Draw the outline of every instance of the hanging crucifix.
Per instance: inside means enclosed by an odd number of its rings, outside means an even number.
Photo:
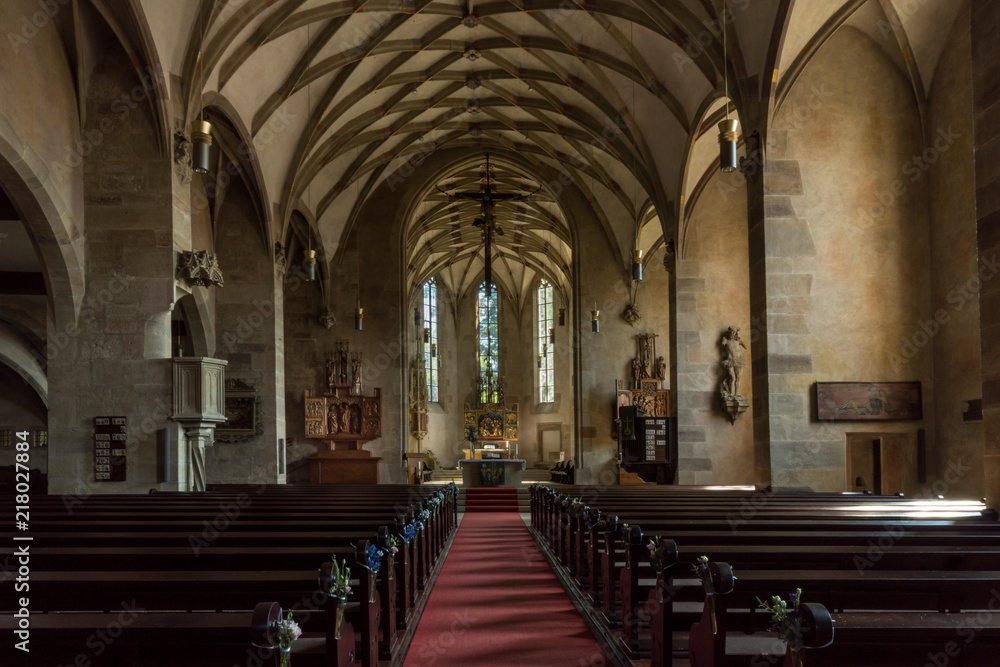
[[[463,192],[449,193],[438,188],[443,193],[448,195],[450,201],[468,200],[481,202],[481,217],[474,218],[473,225],[480,228],[483,236],[484,249],[485,277],[488,293],[492,288],[492,259],[493,247],[496,237],[505,235],[503,229],[498,227],[495,212],[496,205],[501,202],[511,201],[522,202],[539,191],[541,186],[530,193],[497,193],[493,184],[492,169],[487,152],[485,167],[485,183],[478,192]]]

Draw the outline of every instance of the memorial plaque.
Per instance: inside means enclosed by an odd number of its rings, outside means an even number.
[[[125,416],[103,416],[94,418],[94,433],[95,481],[101,482],[114,481],[126,481],[126,475],[127,421]]]
[[[668,460],[667,454],[668,434],[668,420],[665,418],[646,418],[642,420],[643,442],[645,450],[645,461],[650,462],[656,461],[663,462]]]

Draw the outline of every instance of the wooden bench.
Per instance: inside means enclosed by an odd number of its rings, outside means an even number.
[[[986,602],[978,588],[998,575],[991,571],[1000,561],[1000,528],[980,503],[947,503],[826,494],[782,494],[769,496],[765,505],[750,503],[760,492],[729,492],[715,493],[620,489],[600,490],[600,510],[544,487],[532,487],[532,526],[601,613],[606,626],[617,629],[622,647],[635,659],[648,639],[654,665],[669,665],[673,646],[669,633],[692,616],[669,614],[665,620],[653,589],[655,580],[639,521],[652,533],[678,538],[683,563],[677,566],[683,573],[701,553],[736,563],[765,586],[781,584],[780,570],[798,569],[816,572],[808,581],[827,596],[833,607],[846,600],[863,609],[867,600],[880,599],[878,585],[864,581],[864,573],[877,571],[888,589],[911,592],[909,598],[900,597],[909,607],[939,610]],[[694,601],[701,591],[675,585],[670,589],[674,602]],[[951,577],[956,569],[983,571]],[[927,573],[920,589],[915,588],[920,571]],[[632,530],[622,531],[622,522],[628,521]],[[889,569],[912,572],[891,575]],[[769,573],[777,573],[774,580],[765,580]],[[652,616],[648,635],[644,629]],[[609,515],[609,508],[622,516]]]
[[[316,604],[325,595],[317,586],[317,567],[332,554],[355,561],[356,545],[364,550],[374,541],[387,551],[390,533],[386,519],[397,533],[414,532],[415,521],[397,522],[396,508],[408,508],[410,520],[415,512],[430,510],[425,529],[401,548],[393,579],[386,576],[386,566],[375,579],[354,565],[356,601],[348,607],[348,617],[360,626],[362,663],[375,666],[379,658],[390,659],[396,649],[395,634],[416,595],[417,585],[406,585],[407,580],[422,584],[454,528],[455,495],[437,490],[424,494],[422,506],[403,506],[413,495],[389,489],[365,487],[367,498],[357,495],[263,492],[249,503],[233,504],[240,494],[154,494],[150,496],[89,497],[67,509],[59,498],[40,498],[32,507],[32,559],[33,575],[32,605],[44,603],[62,614],[40,614],[54,617],[87,610],[104,611],[129,590],[158,613],[197,610],[219,613],[250,607],[265,594],[314,607],[307,630],[313,630],[331,616]],[[394,601],[397,580],[412,590],[398,605]],[[201,528],[214,525],[209,539],[201,539]],[[0,547],[0,557],[10,557],[14,550]],[[315,641],[311,653],[322,653]],[[379,588],[369,597],[369,585]],[[307,517],[290,522],[287,517]]]
[[[806,664],[823,666],[846,665],[861,667],[899,667],[915,665],[987,665],[996,663],[996,652],[1000,645],[1000,621],[993,612],[1000,609],[1000,596],[994,588],[990,599],[998,603],[985,606],[989,613],[967,612],[950,613],[902,611],[891,609],[893,600],[882,600],[884,611],[856,611],[831,613],[820,603],[802,603],[804,638]],[[701,620],[692,626],[690,632],[691,664],[700,667],[744,667],[783,662],[785,653],[784,646],[774,635],[763,631],[770,623],[769,613],[730,598],[742,580],[738,569],[735,583],[723,584],[715,598],[715,633],[706,598]],[[735,626],[741,630],[736,633],[729,631]],[[763,656],[780,659],[771,662]],[[803,598],[810,594],[803,588]]]
[[[258,603],[251,611],[174,613],[136,610],[126,604],[116,612],[31,615],[29,654],[16,650],[13,641],[5,642],[0,651],[0,659],[4,665],[78,665],[99,664],[103,667],[173,667],[179,664],[256,665],[278,665],[277,639],[273,627],[274,621],[286,614],[276,602]],[[335,626],[320,632],[306,633],[291,645],[295,665],[303,667],[348,667],[354,663],[354,631],[349,623],[343,623],[339,641],[335,637]],[[10,614],[0,614],[0,628],[6,636],[13,636],[18,621]],[[300,621],[303,614],[293,613],[293,617]]]

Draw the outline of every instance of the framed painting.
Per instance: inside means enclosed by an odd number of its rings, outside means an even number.
[[[227,380],[224,407],[227,421],[219,425],[215,431],[215,438],[217,442],[231,443],[246,442],[263,433],[263,421],[256,390],[242,382],[235,380]]]
[[[822,421],[883,421],[916,420],[922,419],[922,403],[921,384],[918,380],[911,382],[816,382],[816,398],[817,420]]]

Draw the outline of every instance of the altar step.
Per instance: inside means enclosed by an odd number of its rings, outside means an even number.
[[[464,489],[460,495],[464,496],[464,512],[509,512],[518,513],[520,509],[522,490],[513,488],[488,488],[475,487]],[[530,499],[529,497],[528,511],[530,512]],[[523,491],[523,495],[527,495],[527,491]]]

